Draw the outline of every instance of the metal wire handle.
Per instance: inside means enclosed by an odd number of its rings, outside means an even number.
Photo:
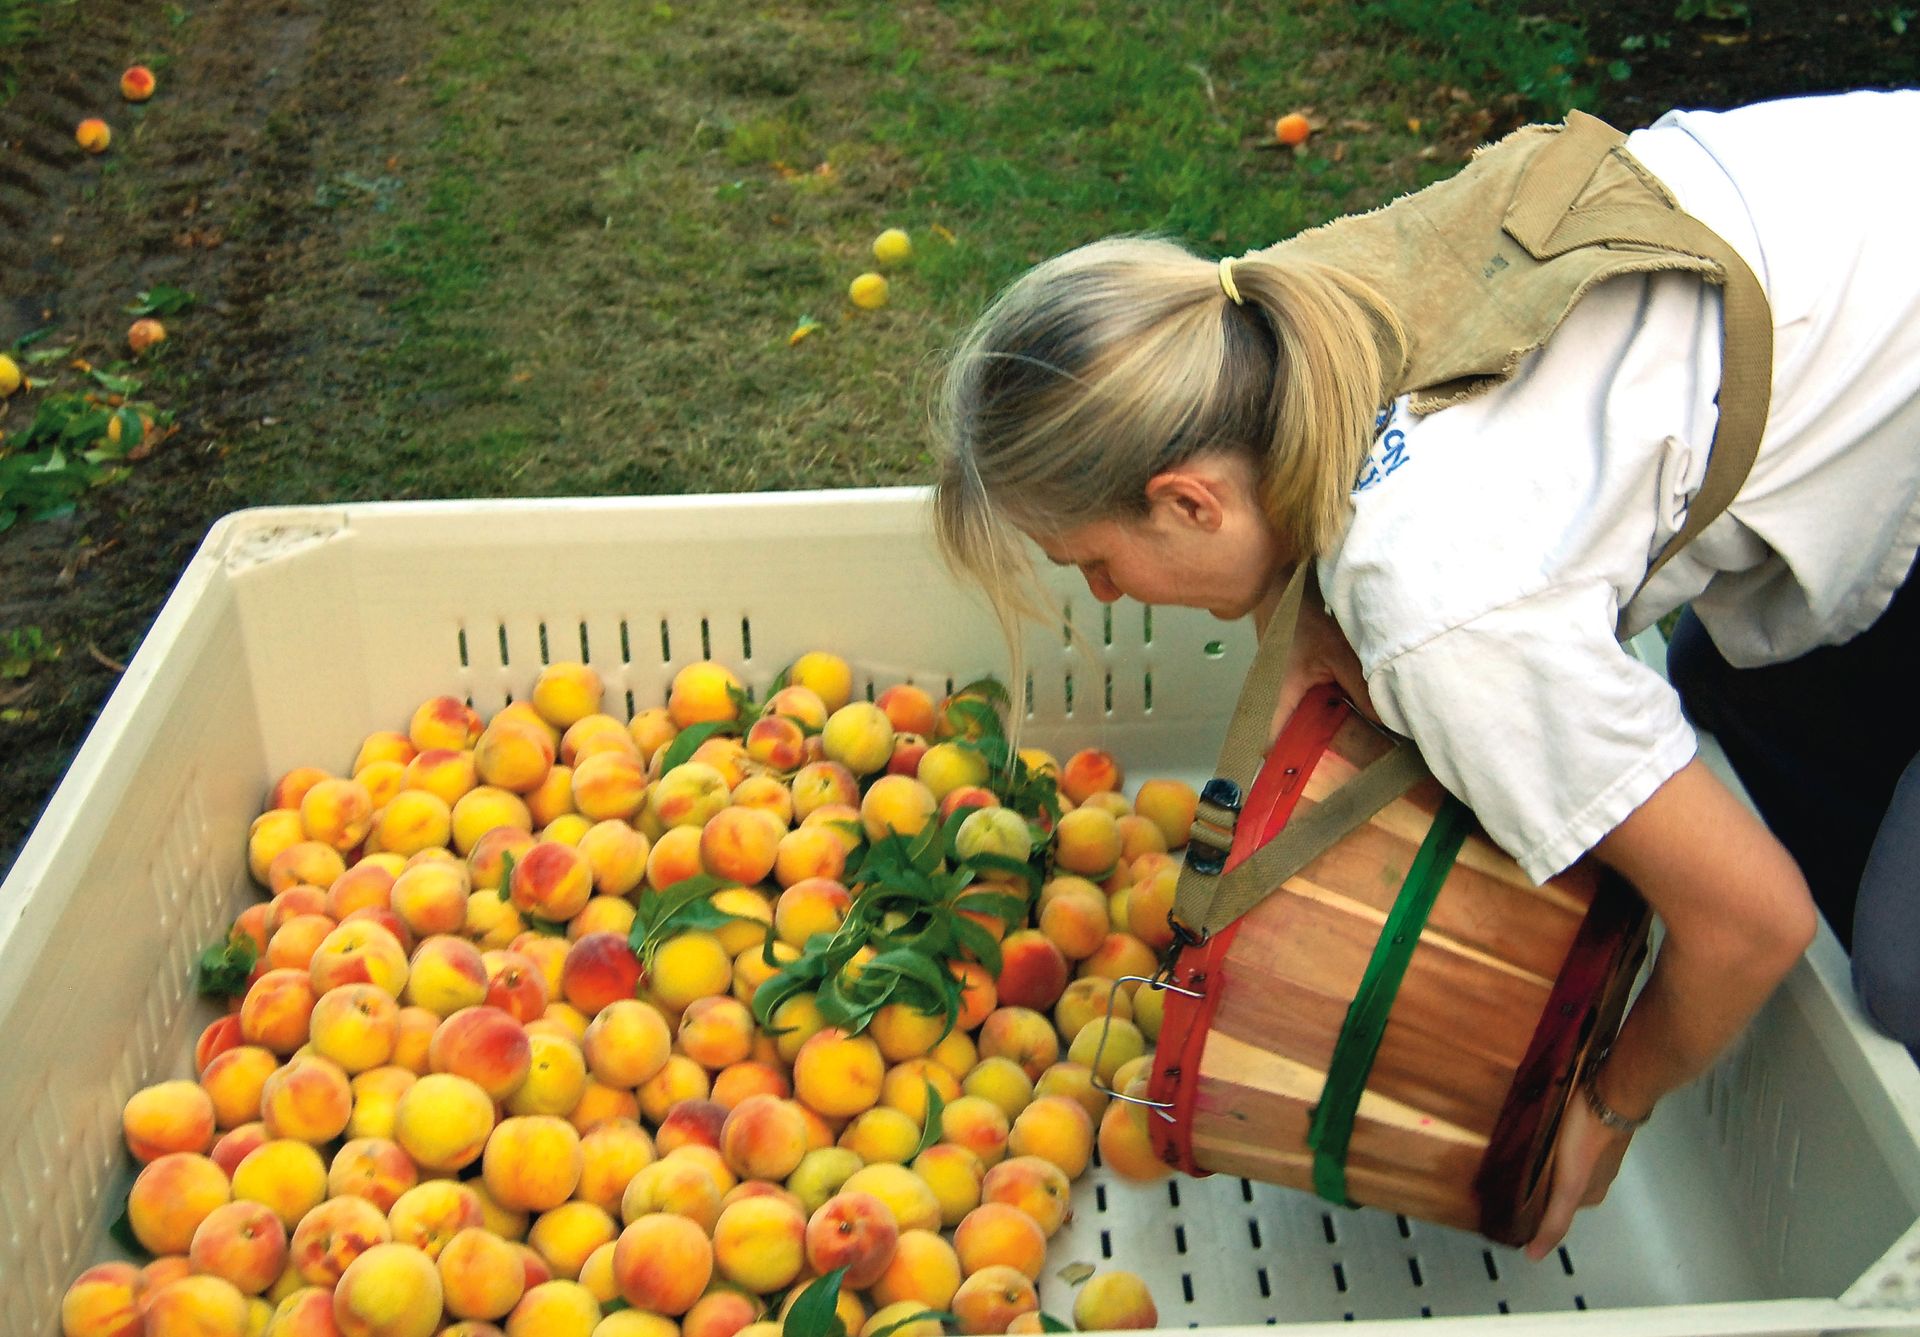
[[[1169,990],[1192,999],[1205,998],[1203,993],[1174,984],[1163,976],[1148,977],[1126,976],[1115,980],[1109,992],[1107,1008],[1102,1020],[1100,1039],[1093,1059],[1091,1082],[1094,1087],[1113,1098],[1153,1110],[1162,1119],[1173,1123],[1173,1117],[1166,1112],[1173,1108],[1173,1102],[1161,1102],[1122,1093],[1105,1082],[1100,1075],[1100,1063],[1111,1028],[1113,1001],[1122,985],[1130,982],[1146,985],[1157,990]]]

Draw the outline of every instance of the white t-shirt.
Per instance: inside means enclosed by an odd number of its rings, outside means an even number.
[[[1758,458],[1735,503],[1636,597],[1650,561],[1678,529],[1706,471],[1720,370],[1720,290],[1688,275],[1615,278],[1592,291],[1505,387],[1424,418],[1394,404],[1354,492],[1354,517],[1339,549],[1319,565],[1324,596],[1356,650],[1383,721],[1415,739],[1436,774],[1536,881],[1560,871],[1612,830],[1694,754],[1694,737],[1671,687],[1614,641],[1620,608],[1635,631],[1689,600],[1725,655],[1739,666],[1776,662],[1849,638],[1870,625],[1905,578],[1920,537],[1920,181],[1901,147],[1920,142],[1920,91],[1781,101],[1725,113],[1672,113],[1627,145],[1693,213],[1742,253],[1768,292],[1776,336],[1770,417]]]

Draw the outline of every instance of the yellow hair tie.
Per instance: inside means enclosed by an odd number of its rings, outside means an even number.
[[[1243,305],[1243,299],[1232,276],[1233,257],[1222,257],[1219,263],[1219,281],[1224,292],[1236,306]]]

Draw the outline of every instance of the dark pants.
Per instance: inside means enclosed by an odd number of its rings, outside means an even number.
[[[1843,645],[1820,648],[1786,663],[1742,670],[1729,666],[1691,611],[1683,612],[1669,648],[1669,674],[1692,721],[1717,738],[1765,821],[1796,859],[1826,920],[1853,956],[1855,983],[1874,1022],[1909,1046],[1920,1045],[1920,581],[1909,581],[1871,628]]]

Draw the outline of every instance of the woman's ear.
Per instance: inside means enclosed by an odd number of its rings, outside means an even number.
[[[1216,471],[1190,461],[1154,475],[1148,482],[1145,490],[1150,512],[1156,519],[1210,533],[1218,531],[1226,521],[1229,508],[1228,481]]]

